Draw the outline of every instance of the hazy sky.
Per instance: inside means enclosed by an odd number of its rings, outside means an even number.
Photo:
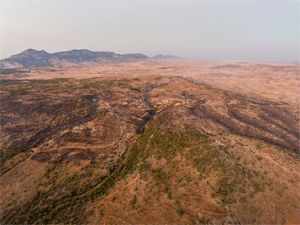
[[[279,1],[245,0],[234,1],[216,0],[205,1],[197,0],[192,1],[182,0],[173,1],[159,0],[109,0],[105,1],[85,0],[0,0],[0,57],[3,58],[28,48],[43,49],[50,52],[84,48],[102,51],[114,51],[120,53],[131,53],[140,52],[151,56],[158,53],[179,55],[185,57],[208,59],[260,60],[269,61],[299,61],[300,41],[300,1],[283,0]]]

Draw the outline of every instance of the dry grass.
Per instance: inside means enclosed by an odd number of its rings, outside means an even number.
[[[299,221],[299,151],[299,132],[295,98],[298,94],[289,82],[297,83],[296,66],[234,64],[230,65],[193,62],[140,62],[79,69],[64,68],[53,71],[34,70],[26,80],[1,80],[1,185],[2,221],[13,224],[38,223],[69,223],[110,224],[141,223],[203,223],[249,223],[283,224],[292,221]],[[275,81],[281,80],[279,73],[288,72],[286,84],[291,88],[286,92],[285,86],[280,89],[271,81],[275,88],[273,92],[266,92],[268,86],[255,86],[255,77],[260,82],[271,77],[261,75],[271,71]],[[46,74],[43,78],[66,77],[63,79],[33,80]],[[96,76],[100,77],[85,79],[70,79],[71,73],[78,78]],[[278,93],[291,96],[282,102]],[[253,77],[245,76],[249,71],[253,72]],[[202,82],[213,83],[216,88]],[[217,76],[213,71],[224,74]],[[184,78],[175,76],[185,74]],[[227,75],[231,79],[224,80]],[[225,91],[219,88],[230,89]]]

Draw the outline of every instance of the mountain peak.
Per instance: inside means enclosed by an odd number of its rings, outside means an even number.
[[[45,54],[50,54],[43,50],[38,50],[30,48],[28,49],[27,49],[21,52],[20,54],[42,54],[40,53]]]

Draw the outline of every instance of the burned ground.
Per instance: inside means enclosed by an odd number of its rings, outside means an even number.
[[[257,97],[251,97],[219,89],[181,77],[148,76],[128,79],[116,78],[63,79],[41,80],[1,80],[1,174],[0,191],[3,196],[0,210],[3,224],[65,223],[72,224],[84,223],[99,224],[153,223],[221,223],[292,223],[299,220],[299,195],[296,191],[299,187],[299,121],[297,113],[289,104],[276,102]],[[29,193],[31,182],[35,183]],[[25,174],[34,174],[34,178]]]

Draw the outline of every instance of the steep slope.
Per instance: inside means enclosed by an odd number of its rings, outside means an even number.
[[[257,98],[252,98],[217,89],[179,77],[140,77],[128,79],[111,78],[34,80],[15,81],[5,80],[1,81],[1,167],[0,190],[3,195],[1,199],[1,223],[6,224],[69,223],[108,224],[168,224],[172,223],[219,224],[227,223],[240,224],[296,224],[300,222],[299,213],[299,167],[299,120],[296,113],[288,104],[272,102]]]

